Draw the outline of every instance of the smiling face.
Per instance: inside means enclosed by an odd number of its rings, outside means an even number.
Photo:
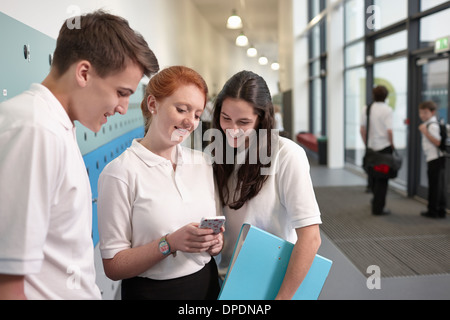
[[[103,124],[107,124],[107,118],[117,113],[124,115],[128,111],[129,98],[135,91],[143,75],[142,68],[135,64],[130,62],[125,70],[103,78],[97,75],[92,68],[86,71],[87,76],[87,80],[78,98],[73,102],[73,106],[70,111],[69,116],[72,121],[77,120],[86,127],[95,132],[99,132]]]
[[[248,135],[252,130],[257,128],[259,123],[258,116],[255,112],[253,105],[244,100],[240,99],[226,98],[223,102],[220,117],[220,125],[223,131],[225,132],[228,144],[232,147],[239,148],[244,142],[248,144]]]
[[[205,95],[199,88],[194,85],[182,85],[170,96],[158,102],[153,96],[149,96],[148,101],[149,110],[153,113],[153,118],[149,130],[149,135],[157,140],[166,147],[172,147],[184,141],[198,126],[200,121],[200,117],[204,109],[206,99]]]

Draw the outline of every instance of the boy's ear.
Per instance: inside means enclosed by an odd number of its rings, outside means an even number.
[[[77,82],[80,87],[84,88],[87,84],[93,70],[92,66],[90,62],[86,60],[82,60],[77,63],[75,71],[76,72],[75,76]]]

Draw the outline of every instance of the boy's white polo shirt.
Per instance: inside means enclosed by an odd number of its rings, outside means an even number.
[[[100,239],[100,251],[103,259],[111,259],[120,251],[145,245],[179,229],[184,226],[194,222],[199,223],[203,216],[216,216],[216,211],[213,174],[212,167],[206,159],[203,153],[177,145],[176,149],[177,165],[175,172],[171,161],[152,153],[137,140],[134,140],[131,146],[121,155],[106,166],[100,176],[98,187],[98,220]],[[207,253],[193,253],[178,252],[175,258],[171,255],[139,276],[159,280],[172,279],[192,274],[198,271],[211,260],[211,256]]]
[[[29,90],[14,98],[0,104],[0,274],[25,275],[25,294],[30,299],[101,299],[100,291],[95,283],[95,273],[92,234],[92,202],[90,185],[83,160],[76,140],[75,127],[60,103],[47,88],[39,84],[33,84]]]
[[[370,118],[368,143],[368,147],[376,151],[383,150],[391,145],[388,134],[388,130],[392,130],[393,112],[392,108],[385,103],[381,102],[374,102],[370,110]],[[366,106],[361,114],[361,126],[366,127],[367,125],[367,108]]]
[[[442,153],[439,148],[432,143],[423,133],[422,135],[422,147],[426,158],[426,162],[431,162],[429,161],[435,160],[442,156]],[[439,123],[436,116],[432,116],[430,119],[425,122],[426,127],[430,134],[436,139],[440,141],[441,140]]]

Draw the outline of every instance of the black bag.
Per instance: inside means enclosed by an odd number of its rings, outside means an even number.
[[[366,153],[363,160],[363,167],[366,172],[375,178],[379,178],[390,179],[396,178],[401,167],[402,163],[402,158],[395,149],[392,154],[378,152],[373,150],[374,149],[366,148]]]
[[[439,146],[437,147],[444,153],[448,151],[448,132],[449,128],[447,124],[445,124],[442,120],[438,122],[432,122],[427,125],[427,130],[429,130],[429,126],[434,123],[435,123],[439,126],[441,141]]]
[[[363,159],[363,167],[367,174],[371,175],[372,177],[377,178],[391,179],[396,178],[401,167],[402,163],[402,159],[398,152],[394,149],[392,153],[388,153],[378,152],[368,147],[369,124],[370,120],[369,120],[371,105],[367,109],[366,142],[366,151],[365,155]]]

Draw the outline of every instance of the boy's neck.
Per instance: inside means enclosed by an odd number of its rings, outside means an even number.
[[[70,92],[67,85],[68,83],[67,75],[65,74],[61,76],[56,76],[56,72],[52,68],[52,70],[48,75],[42,82],[41,84],[47,88],[55,97],[61,104],[70,117],[70,98],[68,93]]]

